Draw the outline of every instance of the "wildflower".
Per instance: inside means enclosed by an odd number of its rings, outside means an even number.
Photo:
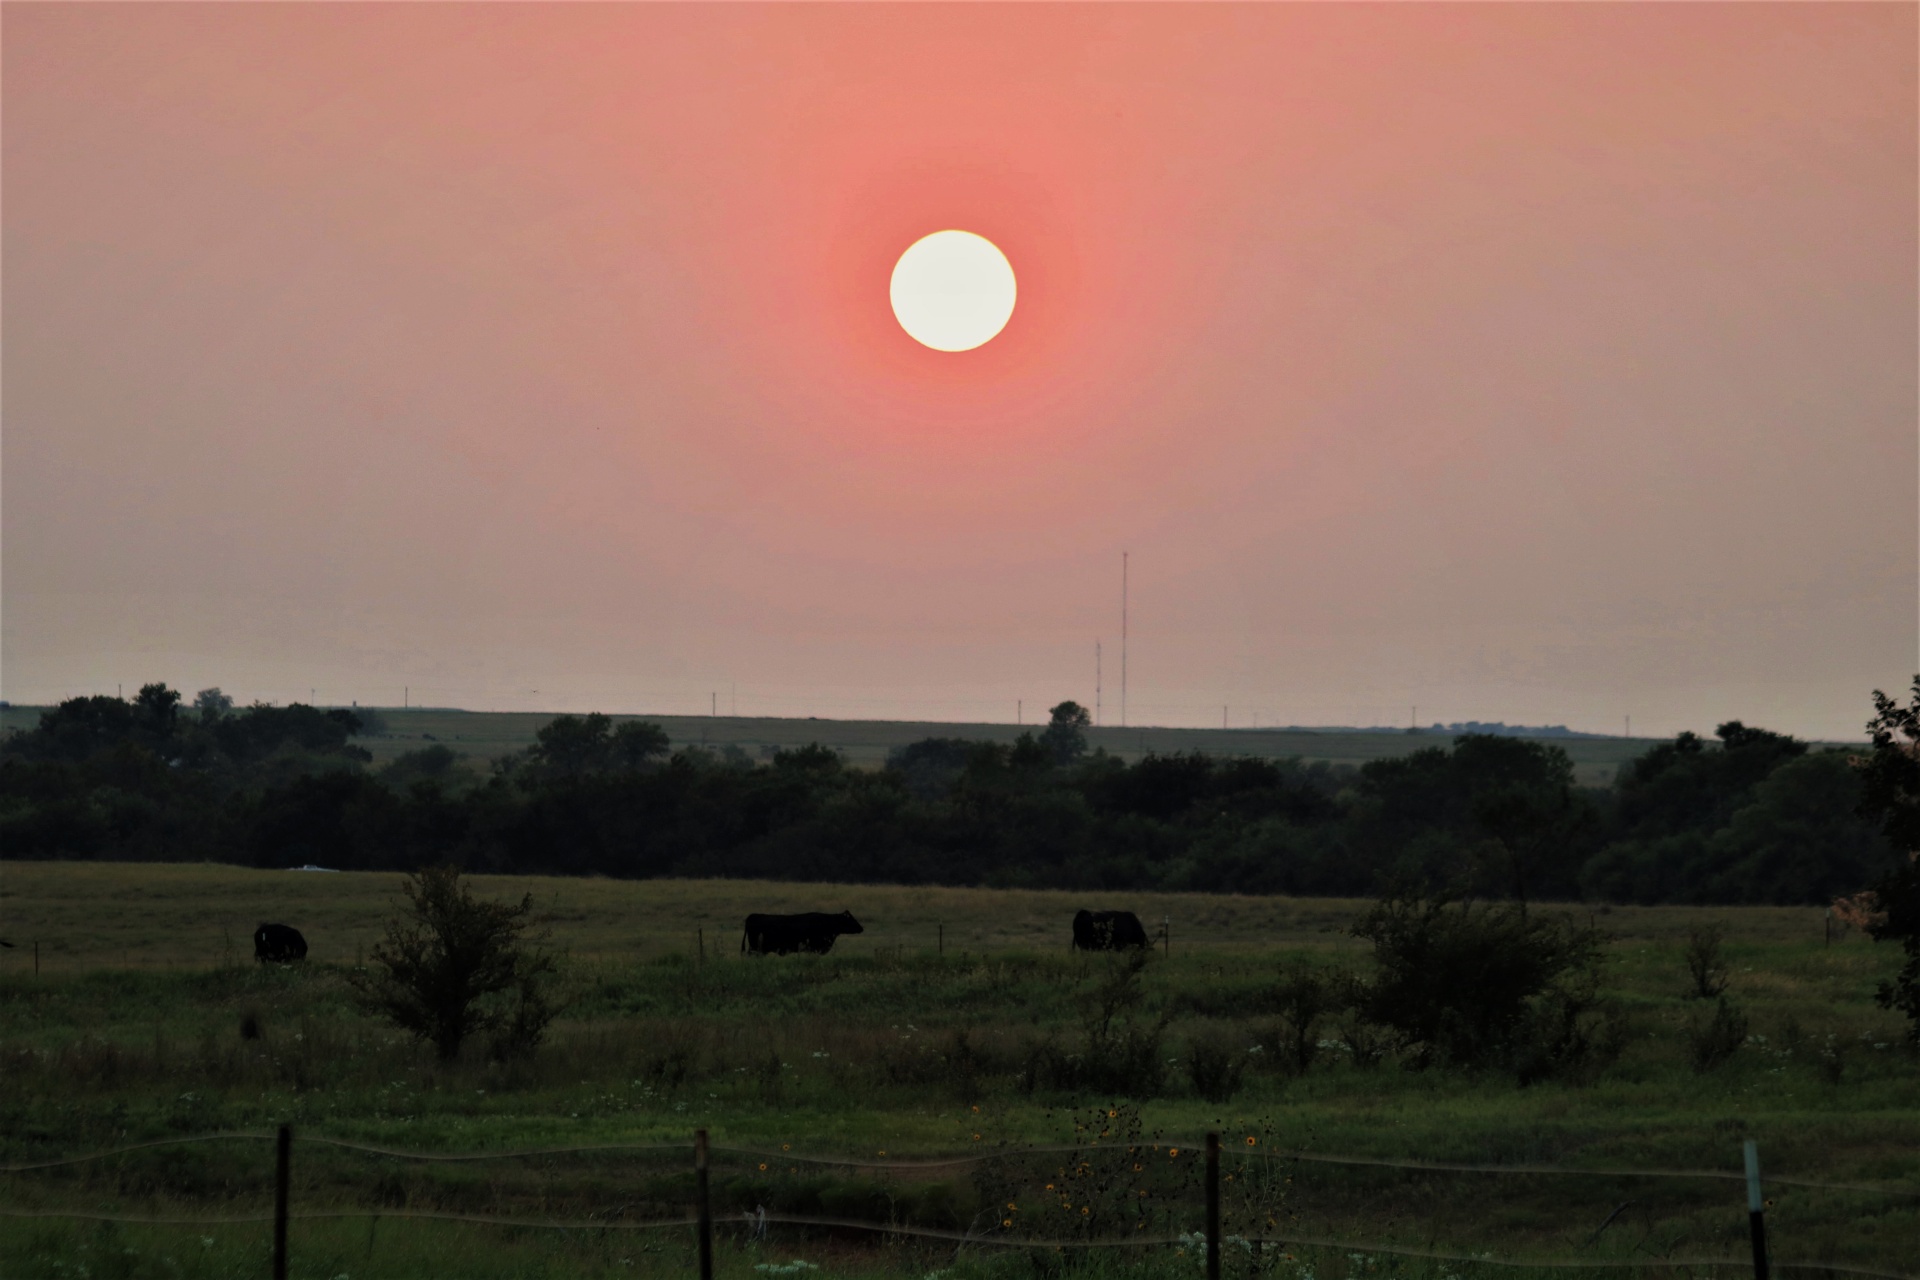
[[[1246,1145],[1251,1146],[1257,1145],[1257,1141],[1256,1137],[1249,1135],[1246,1139]]]
[[[1179,1149],[1177,1148],[1170,1148],[1169,1152],[1170,1158],[1177,1158],[1179,1154]]]
[[[759,1164],[759,1170],[763,1172],[767,1171],[768,1167],[766,1163],[763,1162]]]

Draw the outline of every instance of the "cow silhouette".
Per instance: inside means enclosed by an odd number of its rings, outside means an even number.
[[[1082,908],[1073,918],[1073,947],[1080,950],[1099,951],[1112,951],[1147,948],[1150,944],[1146,932],[1137,916],[1132,911],[1090,911]]]
[[[839,935],[864,933],[863,927],[847,910],[836,914],[814,912],[783,915],[755,913],[746,917],[741,949],[743,953],[784,955],[798,952],[820,954],[828,953]]]
[[[254,932],[255,955],[258,962],[287,963],[306,959],[308,945],[302,934],[293,927],[276,923],[262,923]]]

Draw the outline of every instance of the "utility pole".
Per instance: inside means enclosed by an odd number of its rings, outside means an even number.
[[[1016,727],[1023,726],[1023,700],[1016,699]]]
[[[717,717],[717,691],[710,693],[710,718]]]
[[[1127,726],[1128,624],[1128,577],[1129,553],[1123,550],[1123,571],[1121,677],[1121,727]]]
[[[1228,729],[1228,709],[1227,705],[1223,705],[1222,712],[1222,726],[1223,730]]]
[[[403,709],[410,707],[410,686],[403,686]]]
[[[1096,703],[1094,720],[1097,727],[1102,723],[1102,657],[1101,642],[1096,640]]]
[[[1625,718],[1625,729],[1624,736],[1631,740],[1631,718],[1628,714]]]

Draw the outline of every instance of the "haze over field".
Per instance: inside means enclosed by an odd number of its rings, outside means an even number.
[[[156,680],[260,699],[677,713],[723,713],[1005,722],[1068,697],[1094,704],[1094,642],[1105,642],[1105,720],[1118,719],[1120,552],[1131,557],[1130,717],[1176,725],[1373,724],[1491,719],[1656,737],[1735,718],[1808,737],[1858,738],[1869,689],[1905,686],[1917,653],[1916,10],[1911,6],[6,6],[4,13],[4,697],[34,704]],[[888,310],[888,272],[915,238],[951,226],[991,237],[1019,274],[1019,304],[1002,334],[967,353],[917,347]]]

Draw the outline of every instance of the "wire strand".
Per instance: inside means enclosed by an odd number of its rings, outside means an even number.
[[[1289,1235],[1259,1241],[1263,1246],[1335,1249],[1511,1268],[1582,1269],[1627,1269],[1651,1267],[1749,1267],[1751,1260],[1738,1258],[1550,1259],[1504,1258],[1369,1242]],[[825,1227],[940,1240],[987,1247],[1063,1249],[1161,1247],[1190,1244],[1193,1236],[1128,1237],[1100,1240],[1015,1238],[938,1228],[789,1214],[744,1214],[742,1223]],[[698,1226],[697,1217],[633,1221],[609,1219],[545,1219],[422,1210],[301,1211],[287,1215],[290,1222],[395,1218],[552,1230],[642,1230]],[[52,1218],[145,1225],[191,1226],[260,1224],[273,1221],[273,1214],[182,1217],[117,1214],[77,1210],[21,1210],[0,1208],[0,1217],[21,1219]],[[1911,1274],[1833,1263],[1775,1261],[1770,1265],[1778,1271],[1809,1271],[1865,1277],[1869,1280],[1920,1280]],[[715,1219],[715,1225],[734,1225],[732,1216]]]
[[[1502,1165],[1404,1160],[1269,1149],[1246,1150],[1225,1146],[1222,1153],[1237,1159],[1285,1160],[1430,1172],[1505,1175],[1624,1177],[1744,1181],[1743,1172],[1694,1169],[1585,1168],[1543,1165]],[[964,1166],[1003,1157],[1092,1151],[1099,1144],[1037,1144],[945,1157],[867,1159],[716,1145],[709,1150],[753,1159],[863,1169],[929,1170]],[[657,1142],[612,1143],[465,1152],[431,1152],[388,1147],[314,1134],[299,1134],[298,1141],[393,1158],[426,1162],[459,1162],[622,1151],[691,1151],[689,1143]],[[47,1161],[0,1164],[0,1173],[13,1173],[68,1166],[145,1149],[212,1141],[273,1139],[273,1132],[249,1130],[145,1141]],[[1895,1196],[1920,1197],[1920,1188],[1878,1186],[1769,1175],[1765,1181],[1772,1185]],[[1202,1141],[1173,1139],[1150,1143],[1114,1144],[1109,1149],[1200,1150]]]

